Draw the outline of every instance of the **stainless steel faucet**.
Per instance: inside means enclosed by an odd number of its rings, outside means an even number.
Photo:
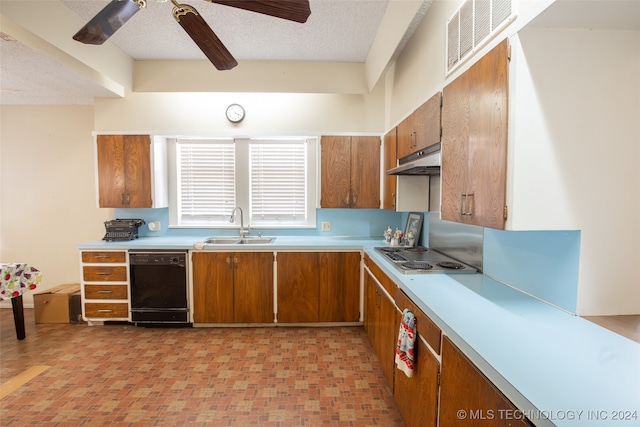
[[[240,233],[240,237],[243,238],[251,231],[248,229],[245,230],[244,228],[243,211],[241,207],[237,206],[233,209],[233,210],[230,217],[229,222],[233,223],[235,220],[235,216],[236,210],[240,211],[241,218]]]

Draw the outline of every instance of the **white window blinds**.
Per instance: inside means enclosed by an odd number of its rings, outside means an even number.
[[[178,140],[176,145],[179,164],[177,170],[179,223],[184,225],[197,224],[227,223],[231,211],[236,204],[235,187],[235,157],[234,142],[230,140]]]
[[[252,225],[298,224],[302,225],[306,224],[307,204],[307,139],[272,141],[262,141],[252,140],[249,145],[250,153],[250,219]]]

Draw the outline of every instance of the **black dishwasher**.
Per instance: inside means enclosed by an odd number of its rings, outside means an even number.
[[[131,320],[141,326],[186,326],[190,324],[189,320],[187,276],[187,251],[129,251],[130,277]]]

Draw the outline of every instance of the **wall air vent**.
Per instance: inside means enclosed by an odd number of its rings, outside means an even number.
[[[489,41],[491,37],[501,30],[515,18],[512,2],[514,0],[466,0],[447,22],[446,27],[446,50],[446,75],[450,73],[460,65],[464,60],[485,43]]]

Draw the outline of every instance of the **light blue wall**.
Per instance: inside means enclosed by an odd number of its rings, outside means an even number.
[[[263,235],[278,236],[378,236],[382,239],[382,235],[387,226],[398,227],[404,230],[403,214],[379,209],[317,209],[317,228],[281,229],[263,229],[259,228],[251,229],[252,235],[260,231]],[[159,209],[114,209],[115,218],[140,218],[148,222],[157,221],[161,222],[161,232],[150,232],[145,224],[139,228],[139,235],[151,237],[156,236],[211,236],[238,235],[238,228],[167,228],[169,214],[167,208]],[[321,232],[321,222],[331,222],[331,232]]]
[[[580,249],[580,231],[504,231],[485,228],[483,253],[485,274],[568,311],[572,313],[576,313],[577,303],[578,278]]]

